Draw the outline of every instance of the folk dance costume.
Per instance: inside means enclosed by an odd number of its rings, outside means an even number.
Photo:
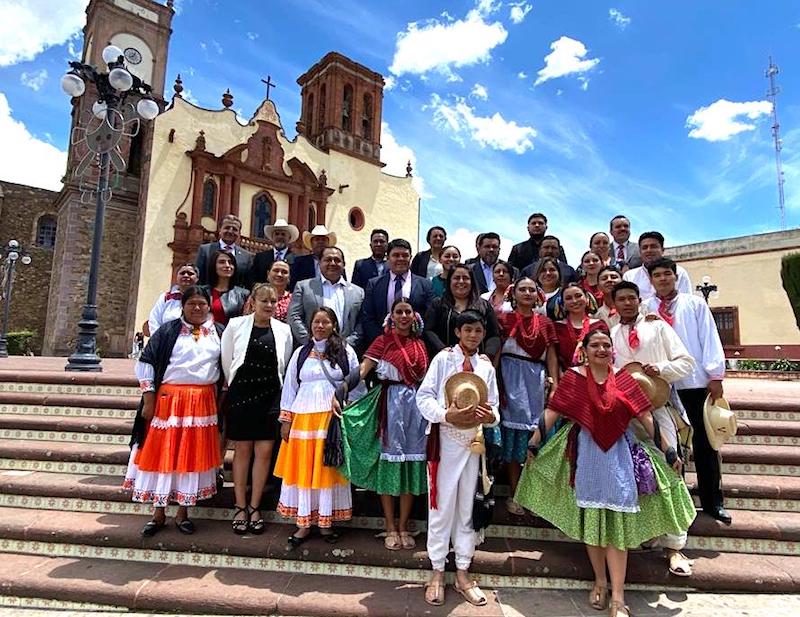
[[[273,317],[284,323],[288,323],[288,308],[293,294],[287,289],[281,297],[276,303],[274,308]]]
[[[426,372],[428,361],[425,345],[418,336],[402,336],[392,329],[378,337],[366,351],[365,356],[377,363],[376,371],[380,385],[368,395],[343,411],[343,424],[345,464],[342,470],[354,485],[384,495],[398,496],[404,494],[420,495],[427,493],[426,460],[427,422],[418,409],[416,401],[416,390]]]
[[[645,541],[665,533],[680,534],[688,528],[695,516],[693,502],[682,480],[652,447],[638,444],[629,425],[631,420],[652,407],[636,381],[623,369],[615,374],[611,368],[605,384],[596,384],[592,376],[583,376],[577,368],[570,368],[564,374],[547,407],[569,420],[542,447],[533,463],[525,466],[514,498],[516,502],[553,524],[569,537],[591,546],[613,546],[621,550],[635,548]]]
[[[668,324],[662,320],[647,321],[640,313],[631,324],[620,323],[612,329],[611,336],[615,354],[614,364],[618,369],[632,362],[647,363],[655,365],[659,370],[659,377],[671,384],[691,374],[694,366],[694,361],[679,338]],[[680,453],[678,430],[678,418],[672,414],[679,414],[681,410],[672,405],[657,408],[652,411],[653,420],[659,424],[662,438]],[[680,552],[686,544],[688,524],[682,532],[664,534],[659,540],[660,546]],[[656,444],[649,438],[641,424],[635,422],[633,426],[635,434],[638,440],[654,448]],[[660,458],[665,461],[663,454],[659,454]]]
[[[696,361],[691,373],[675,382],[675,386],[693,429],[692,449],[697,473],[698,486],[701,504],[704,510],[712,510],[724,505],[721,487],[721,472],[719,454],[710,446],[703,419],[703,410],[709,381],[722,380],[725,374],[725,358],[723,348],[713,316],[706,303],[699,297],[684,293],[676,293],[666,298],[653,297],[643,303],[652,312],[657,313],[674,331]]]
[[[655,290],[650,280],[650,276],[645,266],[640,266],[636,268],[630,269],[623,274],[623,280],[633,282],[638,286],[640,295],[642,302],[656,295]],[[693,288],[687,271],[679,265],[677,265],[677,276],[676,289],[681,293],[692,294]]]
[[[608,333],[610,328],[604,321],[597,319],[590,319],[587,315],[582,321],[582,325],[578,328],[574,327],[569,318],[554,323],[557,340],[557,349],[560,366],[562,370],[583,364],[585,356],[583,348],[583,340],[590,331],[598,329]]]
[[[182,294],[178,286],[174,285],[169,291],[159,297],[150,312],[148,319],[149,336],[153,336],[160,326],[172,320],[179,319],[182,315],[182,309],[181,300]]]
[[[500,357],[501,404],[500,408],[503,461],[524,463],[527,456],[527,447],[531,431],[535,428],[544,409],[547,373],[545,363],[548,346],[556,344],[557,340],[553,322],[545,316],[535,313],[527,317],[515,312],[499,315],[499,322],[505,338]]]
[[[218,328],[210,318],[201,326],[193,326],[179,318],[163,325],[152,337],[136,365],[136,374],[143,392],[156,392],[155,413],[148,425],[142,416],[142,403],[138,409],[133,431],[132,448],[123,488],[133,491],[133,501],[153,503],[157,507],[164,507],[173,501],[182,506],[193,506],[198,500],[207,499],[216,493],[216,473],[219,463],[216,392],[220,374],[220,338]]]
[[[487,404],[492,408],[495,418],[495,424],[499,421],[498,406],[498,395],[495,371],[491,363],[475,354],[466,358],[460,345],[450,348],[446,348],[435,356],[416,396],[417,404],[422,414],[430,423],[439,425],[439,463],[429,462],[429,513],[427,539],[427,552],[434,570],[443,571],[451,541],[454,548],[456,567],[462,570],[469,569],[476,545],[476,533],[473,528],[472,515],[481,455],[471,452],[469,446],[480,427],[465,430],[454,427],[444,420],[447,412],[444,386],[448,377],[463,370],[472,371],[486,382],[488,390]]]
[[[277,512],[283,517],[294,518],[299,528],[315,525],[321,528],[330,528],[335,521],[349,520],[352,515],[352,503],[350,483],[337,469],[323,464],[323,452],[328,429],[332,416],[332,405],[335,389],[328,376],[338,385],[349,375],[359,371],[358,359],[353,349],[345,343],[345,353],[332,364],[330,359],[323,358],[327,341],[311,341],[294,352],[289,363],[284,381],[280,405],[280,421],[292,423],[289,441],[281,444],[274,475],[283,479]]]
[[[604,303],[603,302],[593,314],[593,317],[601,320],[605,323],[609,330],[615,326],[620,322],[619,314],[614,306],[609,306]]]

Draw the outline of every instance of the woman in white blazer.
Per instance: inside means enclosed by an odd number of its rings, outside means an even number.
[[[263,533],[265,525],[259,509],[264,487],[269,476],[272,451],[280,430],[278,420],[283,377],[293,350],[290,326],[272,317],[278,298],[276,290],[268,284],[258,284],[253,290],[254,312],[249,315],[231,319],[222,336],[222,365],[228,386],[228,391],[222,406],[227,438],[235,442],[233,472],[236,511],[232,523],[234,533]],[[253,458],[250,501],[246,499],[251,457]]]

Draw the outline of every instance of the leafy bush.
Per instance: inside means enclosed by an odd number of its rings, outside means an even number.
[[[32,341],[37,335],[37,331],[23,330],[22,331],[10,332],[7,335],[7,345],[9,355],[29,355],[31,352],[31,345]]]
[[[774,361],[765,361],[750,359],[742,359],[738,361],[736,370],[743,371],[765,371],[788,372],[795,372],[800,371],[800,362],[794,362],[785,357]]]
[[[797,327],[800,328],[800,253],[792,253],[784,256],[781,261],[781,275],[782,285],[790,302],[796,321]]]

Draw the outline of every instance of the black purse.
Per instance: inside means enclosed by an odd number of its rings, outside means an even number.
[[[477,479],[475,495],[473,503],[472,516],[473,527],[474,531],[479,532],[487,527],[491,524],[495,505],[494,492],[494,477],[490,475],[487,466],[486,455],[481,455],[480,461],[479,473]]]
[[[344,456],[343,437],[341,423],[341,419],[334,413],[331,417],[324,442],[323,455],[323,465],[330,467],[341,467],[344,463]],[[323,359],[319,359],[324,373],[329,382],[333,385],[336,391],[336,397],[342,409],[345,403],[349,382],[348,376],[344,377],[347,381],[343,384],[337,384],[328,371]]]

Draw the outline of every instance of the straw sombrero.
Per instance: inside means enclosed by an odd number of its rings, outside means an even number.
[[[329,246],[335,246],[337,241],[336,233],[328,231],[324,225],[317,225],[310,231],[303,231],[303,244],[308,250],[312,250],[311,239],[316,236],[327,236],[329,240]]]
[[[714,450],[718,451],[725,442],[737,434],[737,424],[736,413],[730,409],[730,406],[726,399],[721,397],[712,403],[710,394],[705,400],[703,414],[703,420],[709,443]]]
[[[650,377],[644,373],[642,364],[638,362],[631,362],[623,367],[637,382],[654,408],[662,407],[666,404],[670,397],[670,384],[661,377]]]
[[[460,372],[452,375],[448,378],[445,384],[445,397],[446,405],[448,406],[454,401],[458,409],[469,408],[476,409],[478,405],[486,403],[488,399],[488,389],[487,385],[483,379],[474,373],[470,372]]]

